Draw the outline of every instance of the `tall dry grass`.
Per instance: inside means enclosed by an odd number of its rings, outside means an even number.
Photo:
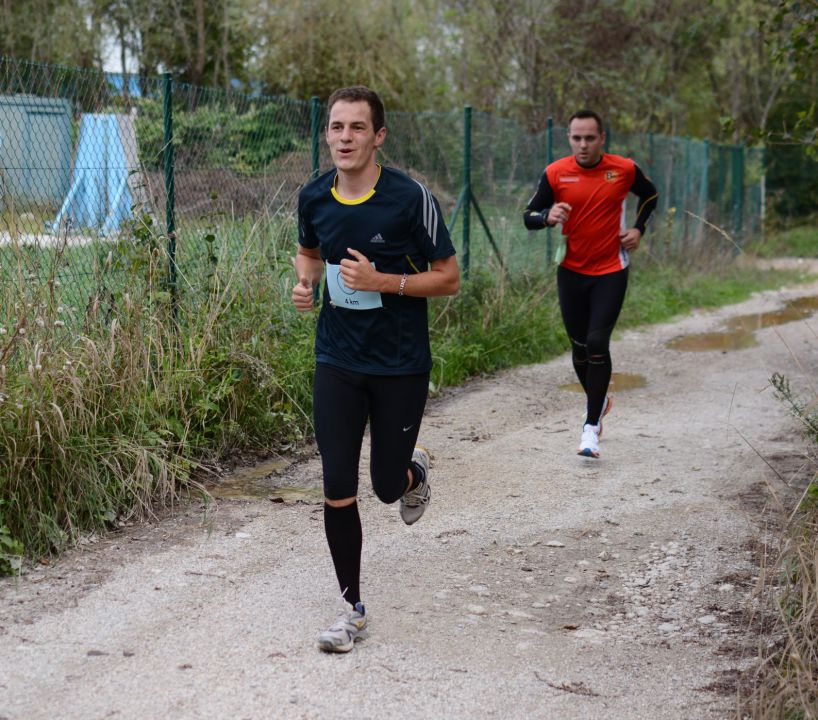
[[[236,229],[242,249],[236,253],[236,237],[223,238],[222,249],[215,248],[206,280],[180,282],[178,299],[167,287],[165,242],[145,225],[102,257],[95,270],[95,287],[84,306],[62,304],[63,290],[56,279],[65,260],[64,246],[53,253],[50,268],[31,268],[25,248],[16,247],[17,280],[0,288],[0,516],[0,571],[19,570],[21,554],[36,557],[65,547],[85,531],[100,529],[126,518],[142,518],[177,501],[181,489],[191,487],[193,470],[236,445],[274,447],[302,438],[309,422],[306,409],[310,376],[311,328],[296,319],[287,302],[289,257],[281,249],[292,233],[279,218],[267,219]]]
[[[818,464],[818,393],[812,388],[812,400],[805,402],[795,396],[786,377],[776,373],[771,380],[779,399],[787,405],[802,424],[812,444],[804,459],[804,467],[812,476],[792,509],[785,512],[780,530],[768,547],[761,573],[759,604],[751,628],[759,637],[759,653],[756,665],[748,676],[738,708],[739,717],[757,720],[818,720],[818,475],[814,472]]]
[[[106,528],[123,519],[146,517],[160,507],[172,506],[193,484],[194,472],[237,450],[256,448],[287,450],[310,433],[315,314],[297,315],[290,300],[295,233],[294,217],[278,215],[247,220],[224,218],[210,226],[187,228],[177,241],[182,258],[176,292],[167,285],[166,239],[142,218],[116,246],[98,243],[93,290],[82,295],[79,285],[59,285],[69,267],[64,250],[30,252],[18,243],[11,256],[13,279],[0,281],[0,573],[19,570],[23,553],[32,559],[70,545],[81,533]],[[453,385],[475,374],[547,359],[568,349],[556,303],[553,271],[506,273],[490,264],[474,270],[458,296],[429,303],[436,386]],[[663,320],[685,310],[743,299],[753,291],[786,283],[786,274],[751,272],[719,264],[717,272],[646,254],[635,269],[620,327]]]

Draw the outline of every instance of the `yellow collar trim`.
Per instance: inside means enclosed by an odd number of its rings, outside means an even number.
[[[356,205],[364,203],[375,194],[375,185],[370,189],[369,192],[362,196],[354,199],[348,199],[341,196],[337,191],[336,186],[338,176],[336,172],[331,190],[333,197],[339,202],[345,205]],[[378,176],[376,179],[375,184],[376,185],[380,178],[381,170],[381,166],[377,164],[378,170]]]

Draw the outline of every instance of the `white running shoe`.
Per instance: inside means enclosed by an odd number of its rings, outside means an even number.
[[[600,426],[596,425],[584,424],[579,447],[578,454],[583,456],[597,458],[599,457],[599,442]]]
[[[601,438],[603,430],[603,418],[609,413],[612,408],[613,402],[612,396],[606,394],[598,422],[599,430],[598,436]],[[586,424],[587,416],[587,410],[583,416],[583,424]]]
[[[428,451],[420,446],[416,446],[413,452],[412,461],[419,465],[423,471],[423,479],[419,485],[405,494],[400,500],[399,509],[401,517],[408,526],[420,519],[431,499],[431,491],[428,480],[429,474],[430,457]]]
[[[341,603],[334,623],[326,630],[320,633],[317,639],[317,647],[324,652],[341,653],[346,653],[352,650],[356,640],[364,639],[368,636],[366,612],[363,603],[359,602],[352,606],[341,598]]]

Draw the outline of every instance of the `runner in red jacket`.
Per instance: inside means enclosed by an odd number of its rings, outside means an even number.
[[[568,137],[573,154],[548,165],[524,214],[525,226],[532,231],[560,224],[566,243],[566,251],[557,272],[558,293],[563,320],[572,345],[572,363],[586,394],[587,404],[578,453],[590,457],[599,457],[599,437],[602,432],[602,419],[612,406],[608,391],[612,369],[609,347],[610,338],[624,300],[628,277],[629,253],[637,248],[648,220],[657,203],[657,190],[633,160],[603,152],[605,135],[601,118],[594,111],[582,110],[570,118]],[[624,201],[630,191],[639,198],[636,221],[630,229],[624,229]]]

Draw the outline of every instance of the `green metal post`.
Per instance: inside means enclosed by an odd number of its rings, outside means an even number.
[[[717,205],[719,216],[721,217],[726,208],[725,192],[726,178],[725,146],[719,144],[718,149],[717,171],[716,174],[715,201]]]
[[[655,173],[654,172],[654,136],[652,132],[648,136],[648,163],[647,167],[648,177],[653,178]]]
[[[732,147],[732,165],[731,169],[732,179],[732,198],[733,226],[735,239],[738,243],[743,227],[744,174],[744,149],[743,145],[737,145]]]
[[[319,174],[320,125],[320,101],[318,97],[312,96],[310,102],[311,133],[312,163],[311,179],[317,178]]]
[[[611,133],[611,129],[609,125],[605,130],[604,152],[607,153],[610,151]]]
[[[693,183],[692,172],[692,140],[688,137],[684,137],[684,160],[683,183],[683,196],[681,205],[681,209],[686,210],[693,207],[692,188]],[[688,212],[684,212],[683,221],[683,233],[682,240],[684,244],[690,242],[690,217]]]
[[[709,174],[710,156],[710,141],[705,139],[703,147],[703,155],[700,197],[699,210],[702,217],[705,217],[708,209],[710,173]]]
[[[175,190],[172,104],[173,84],[171,73],[164,73],[164,96],[163,100],[164,130],[164,144],[163,148],[164,168],[164,178],[166,193],[166,226],[168,243],[170,287],[174,310],[177,303],[177,275],[176,252],[175,203]]]
[[[546,139],[546,166],[553,162],[553,118],[549,116],[547,120]],[[552,227],[546,227],[546,265],[551,263],[553,255],[553,248]]]
[[[463,277],[468,279],[470,262],[470,211],[472,202],[471,179],[471,152],[472,130],[472,107],[467,105],[464,109],[464,148],[463,181],[464,208],[463,221]]]
[[[312,96],[310,100],[311,143],[312,166],[310,176],[311,179],[318,178],[320,167],[320,101],[318,97]],[[318,307],[320,296],[320,282],[313,289],[313,298],[314,306]]]
[[[553,118],[549,116],[547,120],[546,141],[546,164],[551,164],[553,161]]]
[[[706,219],[708,211],[709,191],[709,173],[710,151],[710,140],[705,140],[702,144],[701,173],[700,175],[697,208],[697,213],[700,218]],[[696,232],[695,236],[697,244],[701,244],[704,232],[704,220],[699,220],[696,226]]]
[[[761,178],[759,181],[759,205],[758,224],[755,229],[757,234],[764,236],[764,228],[766,224],[767,214],[767,147],[761,147]]]

